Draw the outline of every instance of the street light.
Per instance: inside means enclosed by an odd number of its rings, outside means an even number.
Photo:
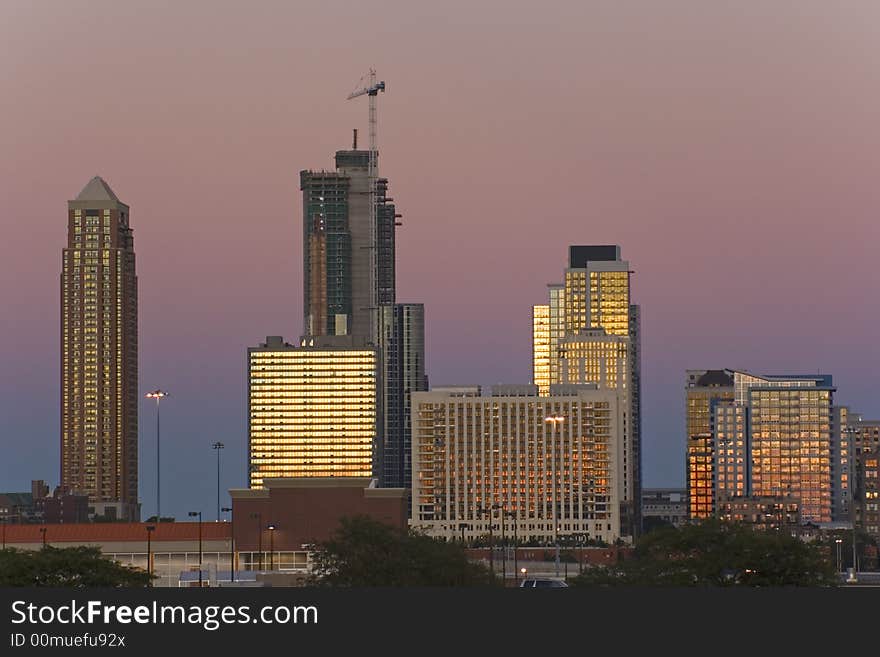
[[[157,483],[156,496],[157,502],[156,519],[157,523],[161,521],[160,497],[160,401],[164,398],[168,396],[167,392],[159,389],[146,393],[145,398],[156,400],[156,422],[157,470]]]
[[[203,584],[202,565],[202,512],[200,511],[192,511],[187,514],[191,517],[198,517],[198,530],[199,552],[199,587],[201,588]]]
[[[274,523],[270,523],[266,526],[269,531],[270,543],[270,571],[274,570],[274,534],[276,529],[276,525]]]
[[[230,512],[231,525],[230,561],[230,581],[235,582],[235,546],[234,523],[234,519],[233,508],[229,507],[222,507],[221,512]]]
[[[42,547],[45,549],[47,546],[47,536],[46,538],[47,528],[42,526],[39,530],[42,536],[41,538],[42,542]]]
[[[514,532],[514,569],[515,577],[517,577],[518,569],[518,557],[517,553],[518,543],[518,525],[516,513],[515,511],[509,511],[505,514],[513,520]],[[505,556],[506,559],[506,553]]]
[[[557,508],[556,456],[557,450],[556,444],[558,435],[559,425],[565,422],[565,417],[560,415],[551,415],[544,418],[545,423],[553,425],[553,442],[551,446],[552,478],[552,506],[553,504],[552,514],[554,541],[556,551],[555,560],[555,566],[556,576],[559,577],[559,569],[560,561],[558,535]]]
[[[221,451],[225,446],[223,443],[218,441],[212,444],[212,449],[216,451],[217,455],[217,521],[220,521],[221,506],[220,505],[220,457]]]
[[[842,550],[842,546],[843,540],[839,538],[835,539],[836,547],[837,567],[837,571],[841,573]]]
[[[460,522],[459,524],[459,528],[461,532],[461,541],[463,547],[465,544],[465,531],[468,527],[468,525],[469,524]]]
[[[154,525],[148,525],[145,527],[147,534],[147,569],[150,576],[149,585],[151,588],[153,585],[153,566],[152,562],[151,539],[152,532],[156,529]]]
[[[849,463],[849,480],[848,485],[850,501],[850,512],[852,527],[852,546],[853,568],[853,579],[857,577],[856,523],[855,500],[855,437],[859,432],[858,427],[846,427],[843,431],[849,435],[848,455]]]
[[[489,518],[490,567],[490,572],[494,583],[495,572],[494,569],[494,548],[493,525],[493,518],[492,511],[500,507],[496,504],[493,504],[487,507],[483,506],[476,507],[477,514],[482,517],[488,514]]]
[[[262,538],[263,533],[262,520],[262,514],[259,512],[250,513],[250,517],[257,520],[258,534],[258,558],[259,566],[258,570],[262,572],[263,566],[263,561]]]

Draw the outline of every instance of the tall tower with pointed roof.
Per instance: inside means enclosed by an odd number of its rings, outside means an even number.
[[[97,176],[90,180],[75,199],[68,202],[68,240],[62,256],[61,297],[61,485],[72,491],[88,495],[90,510],[96,515],[125,520],[139,520],[138,497],[138,384],[137,283],[132,231],[129,222],[129,207],[121,201],[103,179]]]

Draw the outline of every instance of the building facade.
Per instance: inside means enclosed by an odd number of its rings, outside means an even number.
[[[378,178],[376,188],[376,229],[371,231],[369,160],[369,150],[348,150],[335,153],[336,171],[301,171],[300,186],[303,196],[303,236],[304,336],[355,335],[376,343],[377,334],[372,288],[375,283],[378,305],[393,304],[395,300],[395,240],[396,208],[387,194],[388,179]],[[372,280],[371,260],[375,248],[377,257],[376,280]]]
[[[549,285],[549,303],[533,307],[533,373],[535,382],[541,392],[555,384],[597,383],[601,386],[612,385],[620,396],[624,409],[623,423],[624,439],[620,444],[618,484],[621,520],[625,535],[636,536],[640,531],[641,465],[640,331],[641,327],[639,307],[631,303],[630,264],[621,258],[620,247],[615,245],[574,245],[569,247],[568,261],[563,284]]]
[[[373,473],[378,415],[379,370],[376,350],[351,336],[304,338],[299,345],[287,344],[280,336],[268,336],[265,343],[248,350],[248,400],[249,484],[251,488],[262,488],[265,478],[294,477],[370,477]]]
[[[714,458],[715,454],[714,423],[713,418],[715,404],[722,402],[734,402],[733,372],[729,370],[687,370],[686,375],[686,400],[687,490],[690,518],[699,519],[711,517],[715,512],[715,471]]]
[[[880,473],[877,468],[880,463],[880,420],[865,419],[859,413],[851,413],[849,422],[854,474],[855,523],[864,531],[876,539],[880,539]]]
[[[651,527],[668,525],[679,527],[687,523],[689,518],[688,513],[687,495],[685,489],[643,488],[641,508],[644,527],[646,531]]]
[[[382,470],[373,474],[379,478],[382,487],[395,488],[411,488],[412,465],[411,460],[412,427],[411,406],[411,393],[428,390],[428,383],[425,368],[424,319],[424,306],[420,304],[395,304],[380,306],[380,348],[381,378],[383,393],[382,416],[382,446],[381,450]]]
[[[118,519],[138,519],[138,355],[137,282],[132,232],[128,206],[120,201],[103,179],[94,177],[75,199],[68,202],[68,241],[62,255],[61,296],[61,486],[76,494],[88,495],[91,512]]]
[[[414,431],[413,439],[412,526],[438,538],[471,540],[502,532],[529,542],[556,543],[563,537],[581,535],[612,542],[623,535],[620,524],[618,444],[623,438],[623,408],[618,394],[592,385],[552,387],[550,396],[539,396],[536,386],[495,386],[490,396],[483,396],[480,387],[438,389],[413,395]]]
[[[703,518],[718,514],[720,502],[745,497],[764,499],[796,500],[802,522],[827,523],[832,521],[832,462],[834,439],[833,382],[828,375],[782,375],[759,376],[747,372],[726,370],[701,370],[687,372],[688,452],[688,477],[691,518]]]

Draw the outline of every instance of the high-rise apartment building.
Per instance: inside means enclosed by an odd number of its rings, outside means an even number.
[[[381,384],[384,392],[382,414],[381,486],[388,488],[411,488],[412,467],[411,456],[412,419],[411,414],[411,394],[429,389],[425,370],[424,327],[424,304],[395,304],[380,306]]]
[[[855,504],[855,521],[858,527],[876,539],[880,537],[880,420],[870,420],[857,413],[850,413],[848,424],[852,457],[853,461],[851,473],[853,487],[852,491]]]
[[[268,336],[265,342],[248,350],[248,398],[249,488],[263,488],[263,479],[283,477],[371,477],[374,469],[374,451],[377,428],[378,362],[376,351],[363,340],[350,336],[306,337],[297,345],[287,344],[280,336]]]
[[[638,306],[630,303],[630,263],[621,259],[620,247],[613,245],[570,245],[563,285],[549,285],[549,304],[533,308],[533,377],[542,393],[554,384],[595,383],[615,389],[621,397],[624,408],[623,425],[624,439],[620,444],[618,483],[621,521],[625,535],[634,536],[639,533],[641,489],[640,311]]]
[[[414,433],[413,437],[412,526],[436,537],[474,539],[492,532],[535,542],[557,543],[561,537],[583,534],[612,543],[624,533],[620,526],[618,444],[622,439],[623,408],[618,393],[592,385],[554,385],[548,396],[539,396],[536,386],[495,386],[490,396],[483,396],[480,387],[444,388],[413,394]]]
[[[687,484],[689,515],[693,520],[711,517],[715,513],[714,424],[713,417],[715,404],[734,401],[733,372],[729,370],[687,370],[686,375],[686,428],[687,450]]]
[[[833,387],[831,376],[825,375],[760,376],[741,371],[716,370],[712,371],[689,371],[687,384],[689,493],[691,498],[691,517],[698,518],[716,514],[722,503],[738,497],[773,498],[796,501],[800,518],[805,522],[830,522],[832,518],[832,503]]]
[[[61,293],[61,486],[74,493],[88,496],[90,510],[95,514],[127,520],[138,520],[138,359],[137,282],[132,232],[128,206],[122,203],[103,179],[95,176],[68,205],[68,240],[62,256]]]

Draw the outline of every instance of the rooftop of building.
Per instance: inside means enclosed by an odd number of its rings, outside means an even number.
[[[8,544],[21,543],[39,543],[44,539],[41,529],[46,528],[46,542],[50,545],[61,543],[83,543],[138,542],[147,540],[147,526],[155,527],[150,536],[152,542],[175,541],[197,541],[199,537],[199,522],[126,523],[108,522],[108,523],[12,524],[5,526],[5,539]],[[201,524],[201,533],[203,541],[228,539],[231,534],[231,523],[206,521]]]

